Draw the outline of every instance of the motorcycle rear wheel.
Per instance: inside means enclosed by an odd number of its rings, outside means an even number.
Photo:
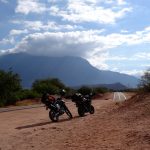
[[[84,108],[79,107],[78,109],[78,113],[80,117],[83,117],[85,113],[86,112],[82,109]]]
[[[90,114],[94,114],[95,111],[94,106],[91,105],[90,108],[90,112],[89,110]]]

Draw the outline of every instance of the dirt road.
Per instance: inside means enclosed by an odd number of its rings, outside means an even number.
[[[114,92],[113,100],[116,102],[122,102],[126,100],[127,99],[124,93],[120,92]]]
[[[14,111],[10,112],[0,113],[0,150],[88,150],[131,150],[146,150],[150,149],[150,142],[148,138],[146,142],[140,140],[140,142],[136,136],[139,132],[142,138],[146,138],[146,134],[142,129],[148,126],[150,122],[145,122],[144,126],[141,124],[135,124],[135,122],[129,121],[124,119],[129,117],[127,115],[121,112],[120,114],[117,110],[118,106],[114,104],[113,98],[113,94],[110,94],[102,99],[94,100],[93,103],[96,109],[96,111],[94,115],[87,114],[85,117],[78,117],[75,105],[71,102],[66,102],[73,115],[73,120],[67,120],[65,115],[60,118],[60,122],[56,123],[51,122],[48,117],[48,112],[43,107],[23,110]],[[134,135],[137,139],[133,140]]]

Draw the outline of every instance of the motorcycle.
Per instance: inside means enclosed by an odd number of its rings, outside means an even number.
[[[76,93],[76,94],[72,96],[72,101],[75,102],[76,106],[78,109],[78,113],[80,117],[83,117],[85,114],[86,113],[94,114],[95,110],[93,105],[91,104],[92,102],[92,95],[87,95],[83,96],[82,94],[78,93]]]
[[[57,122],[59,121],[59,117],[65,113],[68,115],[69,119],[72,119],[72,115],[65,103],[66,102],[61,99],[63,98],[57,98],[56,100],[50,101],[48,99],[44,102],[46,107],[46,111],[47,110],[49,109],[50,110],[49,113],[49,117],[53,122]]]

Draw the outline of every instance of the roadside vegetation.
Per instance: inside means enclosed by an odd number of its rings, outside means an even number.
[[[91,93],[92,93],[95,95],[99,94],[103,94],[111,91],[106,88],[102,87],[94,87],[84,86],[80,87],[77,89],[75,89],[68,87],[58,79],[56,78],[50,78],[38,80],[35,80],[32,85],[31,89],[24,89],[21,85],[21,79],[19,75],[15,73],[11,70],[8,71],[0,70],[0,107],[11,105],[15,105],[17,103],[16,102],[29,99],[36,99],[41,97],[44,92],[47,92],[53,95],[59,95],[59,93],[61,89],[65,89],[67,91],[66,96],[66,98],[70,98],[71,95],[76,92],[79,92],[84,95]],[[145,92],[150,92],[150,69],[148,69],[141,78],[139,84],[138,89],[127,89],[126,92],[138,92],[136,91]]]
[[[0,70],[0,106],[10,105],[15,103],[19,98],[18,95],[18,91],[19,93],[22,89],[21,84],[20,85],[21,80],[18,74],[14,73],[10,70],[7,72],[6,72],[2,70]]]
[[[103,93],[107,91],[107,89],[103,88],[92,88],[85,86],[81,87],[78,89],[76,89],[76,90],[66,86],[66,85],[62,83],[59,79],[55,78],[50,78],[38,80],[35,80],[32,85],[31,89],[24,89],[21,85],[21,79],[19,75],[20,74],[15,73],[11,70],[8,71],[0,70],[0,107],[2,107],[10,105],[14,105],[19,102],[23,100],[40,99],[43,93],[47,92],[53,95],[59,95],[59,93],[61,89],[65,89],[67,91],[66,96],[66,98],[70,98],[73,93],[78,92],[82,93],[84,95],[91,93],[97,94],[98,93]]]
[[[142,92],[150,92],[150,67],[144,74],[141,78],[139,85],[139,91]]]

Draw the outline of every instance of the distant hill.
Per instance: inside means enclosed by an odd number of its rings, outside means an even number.
[[[127,86],[122,85],[124,84],[119,83],[115,83],[113,84],[106,84],[100,85],[103,87],[107,87],[105,88],[112,89],[118,91],[119,90],[123,90],[127,89]]]
[[[91,85],[98,84],[111,84],[118,83],[122,84],[126,86],[134,87],[138,84],[138,79],[132,76],[125,74],[123,74],[116,72],[109,71],[99,70],[91,65],[88,61],[82,58],[78,57],[67,56],[65,57],[55,57],[39,56],[35,56],[24,53],[15,53],[17,54],[12,54],[0,56],[0,69],[8,70],[10,68],[15,72],[16,72],[21,76],[22,80],[22,85],[25,87],[31,87],[32,83],[37,79],[41,79],[50,77],[51,78],[58,78],[64,83],[69,86]]]
[[[99,87],[106,88],[110,90],[116,90],[114,91],[124,90],[128,89],[128,87],[120,83],[114,83],[110,84],[103,84],[89,85],[82,85],[90,88],[95,88]],[[82,87],[80,86],[75,86],[77,87],[71,87],[74,89],[78,89]]]
[[[115,83],[111,84],[102,84],[90,85],[88,86],[87,84],[87,86],[92,88],[93,86],[93,88],[98,87],[103,87],[108,89],[117,91],[121,90],[125,90],[129,88],[128,87],[120,83]]]

